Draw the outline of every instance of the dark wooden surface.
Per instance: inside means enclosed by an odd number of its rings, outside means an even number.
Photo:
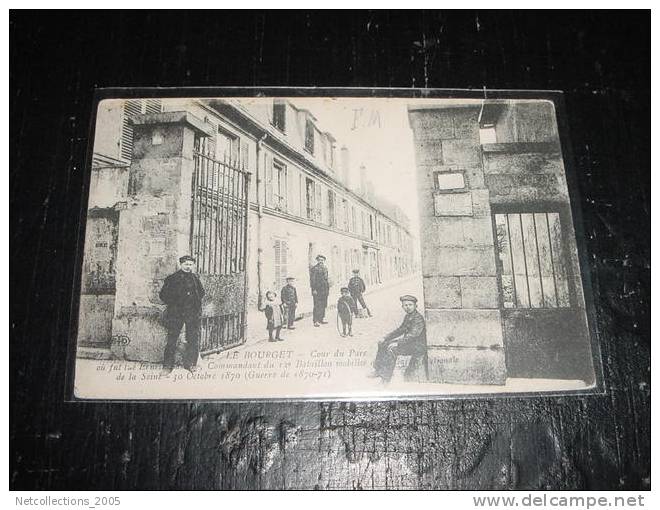
[[[334,16],[301,13],[49,15],[11,14],[10,19],[10,157],[11,261],[10,488],[18,489],[347,488],[487,488],[646,489],[650,484],[650,15],[646,13],[412,13],[355,13]],[[363,404],[136,404],[66,403],[64,391],[71,288],[92,93],[94,86],[155,86],[225,85],[386,86],[564,89],[581,199],[607,390],[602,396]]]

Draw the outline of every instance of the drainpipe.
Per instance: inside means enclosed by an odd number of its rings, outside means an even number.
[[[257,141],[256,148],[256,183],[257,205],[257,295],[257,300],[258,306],[261,306],[263,294],[262,275],[262,255],[263,251],[262,244],[262,225],[263,209],[262,196],[263,174],[263,168],[261,154],[261,148],[268,135],[266,133]]]

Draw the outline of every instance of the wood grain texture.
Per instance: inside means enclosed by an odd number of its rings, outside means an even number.
[[[455,488],[649,489],[650,485],[650,15],[646,12],[606,13],[359,13],[327,15],[298,13],[94,14],[16,14],[10,14],[10,72],[11,346],[10,488],[19,489]],[[80,200],[93,87],[153,85],[402,86],[564,89],[581,200],[607,388],[603,396],[388,403],[196,404],[64,403],[66,355]]]

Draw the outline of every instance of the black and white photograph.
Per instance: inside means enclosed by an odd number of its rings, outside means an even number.
[[[519,99],[509,93],[505,98],[307,97],[161,97],[103,98],[97,104],[82,257],[73,397],[80,399],[364,399],[597,391],[600,358],[595,333],[590,327],[575,224],[555,102],[545,97]]]

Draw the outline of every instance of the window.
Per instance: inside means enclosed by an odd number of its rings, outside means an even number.
[[[307,120],[305,127],[305,140],[304,147],[310,154],[314,155],[314,126],[311,120]]]
[[[197,137],[197,143],[195,149],[196,151],[208,156],[213,159],[216,159],[216,141],[215,137]]]
[[[274,267],[273,284],[274,288],[270,289],[275,291],[279,294],[280,289],[286,284],[286,279],[288,275],[288,248],[287,241],[279,239],[274,241]]]
[[[563,254],[562,237],[559,213],[555,212],[545,213],[521,213],[495,214],[495,224],[503,304],[504,308],[548,308],[569,307],[568,271]]]
[[[221,161],[227,161],[233,164],[238,161],[240,146],[239,139],[237,136],[218,128],[218,133],[215,142],[215,150],[210,149],[212,156]]]
[[[343,229],[346,231],[350,230],[349,229],[349,220],[350,222],[349,209],[348,202],[346,199],[342,199],[342,209],[343,225]]]
[[[316,195],[315,206],[315,221],[323,223],[325,219],[323,213],[323,188],[320,184],[316,183],[315,190]]]
[[[307,218],[314,221],[321,221],[321,201],[322,199],[320,186],[313,180],[307,177],[306,182],[306,196]]]
[[[332,190],[328,190],[328,224],[333,227],[337,226],[337,222],[335,206],[336,195]]]
[[[272,122],[273,126],[280,130],[280,131],[285,132],[286,122],[286,104],[282,102],[275,101],[273,105],[273,115]]]
[[[274,161],[273,164],[273,207],[278,210],[287,212],[288,208],[287,198],[288,182],[287,170],[286,166],[279,162]]]
[[[245,141],[240,141],[240,158],[239,162],[242,169],[247,169],[249,166],[249,144]]]

